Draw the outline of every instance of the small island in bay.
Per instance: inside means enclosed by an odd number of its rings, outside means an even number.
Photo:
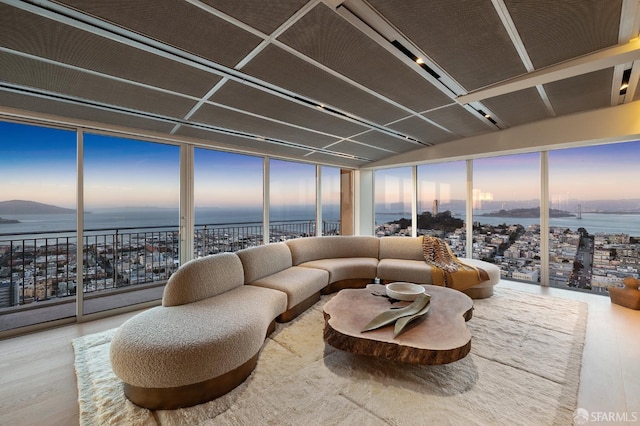
[[[521,218],[536,218],[540,217],[540,207],[534,208],[525,208],[506,210],[502,209],[496,212],[486,213],[478,216],[491,217],[498,217]],[[549,209],[549,217],[557,218],[562,217],[576,217],[576,215],[572,213],[565,211],[557,209]]]

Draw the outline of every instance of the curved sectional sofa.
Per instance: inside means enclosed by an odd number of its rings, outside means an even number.
[[[112,340],[110,355],[113,372],[123,381],[125,394],[134,404],[151,409],[172,409],[194,405],[214,399],[230,391],[244,381],[256,366],[259,352],[265,338],[275,330],[275,322],[288,322],[320,300],[320,295],[346,288],[363,287],[377,278],[382,282],[405,281],[431,285],[431,269],[422,256],[422,237],[327,236],[302,238],[245,249],[237,252],[212,255],[185,263],[170,278],[164,290],[162,305],[148,310],[126,321],[117,331]],[[498,266],[472,259],[461,259],[466,263],[486,270],[490,279],[464,292],[473,298],[483,298],[493,295],[493,287],[501,279]]]

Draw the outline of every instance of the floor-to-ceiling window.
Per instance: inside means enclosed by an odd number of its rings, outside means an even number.
[[[606,294],[608,286],[620,285],[626,276],[638,277],[640,272],[640,166],[640,142],[629,142],[549,151],[549,199],[550,207],[563,214],[550,219],[549,264],[549,286],[559,287]]]
[[[91,313],[161,298],[161,293],[156,284],[164,283],[179,265],[179,146],[92,134],[84,134],[84,280],[83,287],[85,296],[84,313]],[[135,288],[139,291],[123,293],[118,299],[104,298],[105,295]],[[147,291],[140,291],[147,286]]]
[[[195,215],[194,256],[199,257],[220,252],[230,252],[249,247],[263,244],[263,158],[206,149],[194,149],[194,193]]]
[[[413,198],[412,169],[409,167],[377,170],[375,173],[374,188],[375,230],[375,235],[379,236],[390,235],[399,235],[410,236],[412,231],[412,196]]]
[[[501,267],[504,276],[515,280],[538,283],[540,276],[540,153],[531,153],[479,159],[473,161],[473,258],[480,259],[497,264]]]
[[[76,247],[76,133],[72,131],[14,123],[0,122],[0,331],[75,316],[76,274],[77,270]]]
[[[321,207],[323,224],[322,231],[322,235],[335,235],[340,234],[340,186],[341,172],[339,168],[324,166],[321,167]]]
[[[316,235],[316,169],[315,165],[272,159],[269,164],[270,187],[269,192],[270,242],[282,241],[291,238]]]
[[[466,209],[466,161],[441,163],[417,166],[417,235],[429,235],[444,238],[456,256],[466,257],[466,233],[465,229]]]

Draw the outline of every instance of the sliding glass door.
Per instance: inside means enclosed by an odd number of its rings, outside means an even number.
[[[83,248],[84,273],[83,277],[84,313],[88,314],[162,298],[162,286],[179,265],[179,147],[170,145],[92,134],[84,134],[84,209]]]
[[[76,313],[75,305],[77,264],[76,253],[76,137],[75,131],[50,128],[14,123],[0,122],[0,332],[31,325],[74,317]]]

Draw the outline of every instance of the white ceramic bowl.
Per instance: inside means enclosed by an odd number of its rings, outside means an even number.
[[[421,294],[425,293],[425,287],[413,283],[405,282],[394,282],[386,285],[386,290],[387,296],[394,299],[406,301],[413,301]]]

